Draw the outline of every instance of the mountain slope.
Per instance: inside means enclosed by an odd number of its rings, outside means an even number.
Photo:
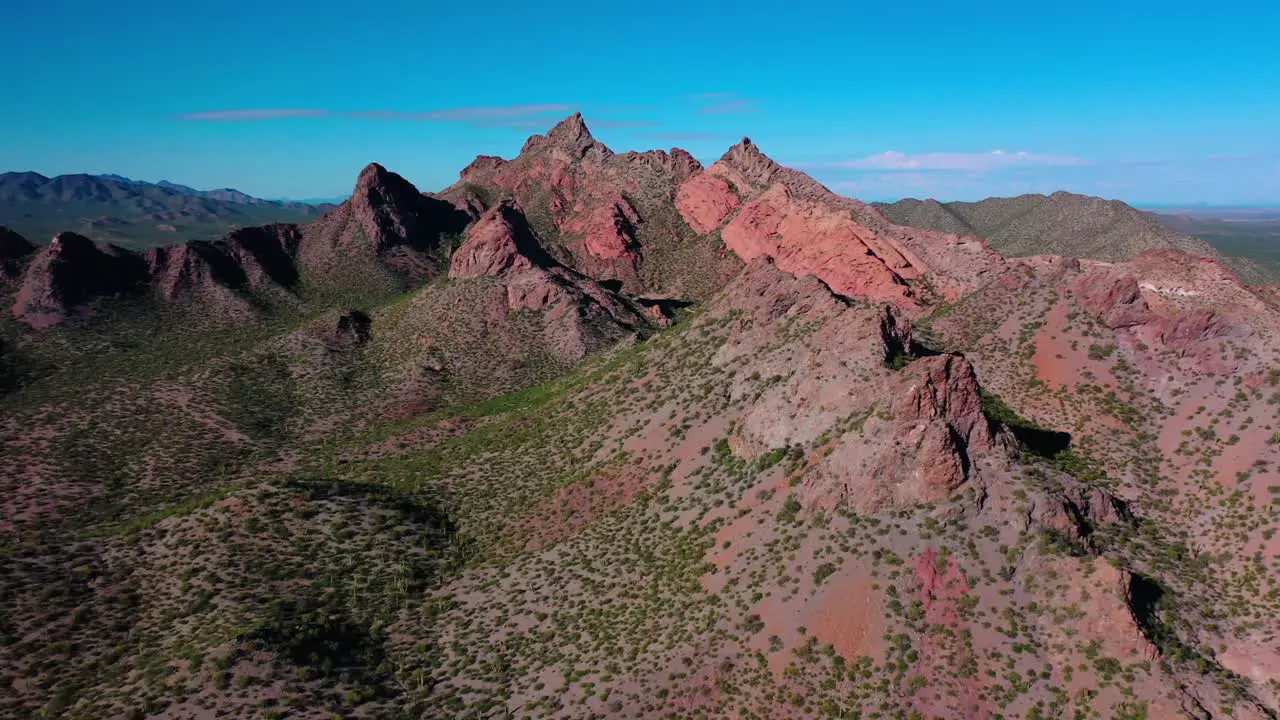
[[[981,237],[988,240],[997,251],[1011,257],[1052,254],[1114,262],[1128,260],[1148,250],[1171,248],[1202,257],[1219,257],[1218,251],[1209,243],[1169,227],[1153,217],[1122,202],[1058,191],[1051,195],[1028,194],[1010,198],[989,198],[983,201],[941,203],[934,200],[903,199],[894,203],[876,203],[877,207],[897,224]],[[1264,269],[1243,258],[1229,258],[1228,263],[1250,282],[1261,283],[1270,276]]]
[[[135,249],[187,239],[214,239],[232,228],[279,222],[301,221],[321,215],[327,208],[298,203],[261,200],[231,189],[202,191],[163,181],[154,185],[117,176],[65,175],[49,178],[32,172],[0,173],[0,223],[34,240],[45,241],[60,232],[70,231]]]
[[[1218,262],[1164,249],[1116,263],[1043,256],[1006,260],[976,237],[906,227],[773,161],[746,139],[705,170],[673,153],[614,155],[575,115],[510,159],[479,158],[449,191],[426,198],[381,166],[366,168],[349,203],[312,225],[262,227],[213,247],[180,244],[144,257],[147,313],[131,312],[138,297],[99,295],[88,318],[41,328],[1,321],[6,376],[19,378],[0,399],[2,473],[0,660],[0,709],[9,714],[79,717],[530,717],[1275,718],[1278,705],[1280,610],[1271,476],[1280,465],[1280,309],[1275,297],[1244,286]],[[286,298],[220,325],[196,326],[174,314],[163,287],[225,287],[242,245],[298,273],[262,272]],[[25,274],[65,258],[9,242]],[[89,243],[83,253],[116,262],[118,251]],[[192,315],[219,306],[196,296]]]

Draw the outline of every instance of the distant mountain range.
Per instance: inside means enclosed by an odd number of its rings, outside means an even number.
[[[1220,257],[1247,282],[1258,284],[1273,282],[1280,276],[1280,264],[1268,264],[1263,256],[1237,255],[1238,247],[1216,247],[1211,237],[1196,237],[1169,226],[1163,217],[1137,209],[1123,202],[1065,192],[1057,192],[1051,195],[1027,194],[1006,198],[990,198],[976,202],[941,202],[930,199],[905,199],[892,203],[875,204],[897,224],[981,237],[988,240],[994,249],[1008,257],[1054,254],[1116,262],[1126,261],[1148,250],[1170,248],[1201,256]]]
[[[218,238],[234,228],[281,222],[300,222],[321,215],[332,206],[261,199],[230,188],[202,190],[163,180],[155,183],[134,180],[118,175],[77,174],[48,177],[32,172],[0,173],[0,224],[42,243],[60,232],[70,231],[129,247],[139,248],[185,240]]]

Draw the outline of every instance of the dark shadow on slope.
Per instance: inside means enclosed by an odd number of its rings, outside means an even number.
[[[1136,573],[1131,573],[1127,590],[1128,602],[1135,619],[1144,630],[1148,630],[1158,623],[1157,615],[1159,604],[1165,593],[1159,584]]]
[[[229,245],[241,248],[253,258],[272,281],[283,287],[291,289],[295,288],[299,277],[299,271],[295,260],[300,240],[300,234],[297,226],[285,224],[241,228],[229,233],[225,240]]]
[[[1041,457],[1052,459],[1070,449],[1072,437],[1070,433],[1044,428],[1018,414],[999,397],[984,390],[980,390],[983,412],[991,423],[999,429],[1007,429],[1018,443],[1032,453]]]
[[[669,316],[673,315],[676,311],[685,309],[694,305],[692,301],[674,298],[660,297],[648,296],[650,297],[636,297],[635,302],[642,307],[647,308],[652,307],[656,307],[665,314]],[[621,284],[619,281],[618,288],[615,292],[621,292]],[[608,285],[601,283],[601,285],[609,289]]]

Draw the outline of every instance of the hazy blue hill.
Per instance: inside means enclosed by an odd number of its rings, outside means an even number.
[[[40,244],[59,232],[72,231],[97,239],[136,248],[192,239],[214,239],[233,228],[281,222],[303,222],[320,215],[329,207],[297,202],[264,200],[230,189],[202,191],[167,181],[152,183],[133,180],[122,176],[78,174],[48,177],[32,172],[0,173],[0,223]]]

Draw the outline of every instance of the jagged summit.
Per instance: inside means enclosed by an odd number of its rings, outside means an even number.
[[[750,138],[744,136],[739,142],[727,150],[715,165],[719,167],[719,172],[729,178],[741,192],[749,188],[761,189],[779,182],[795,195],[812,198],[838,199],[827,188],[803,172],[784,167],[765,154]]]
[[[720,160],[742,170],[755,167],[777,170],[782,168],[764,153],[756,143],[751,142],[751,138],[744,136],[736,145],[725,151]]]
[[[360,173],[352,195],[352,199],[358,199],[371,193],[376,192],[388,196],[402,196],[406,197],[410,194],[418,194],[417,189],[403,177],[396,173],[388,170],[378,162],[368,164]]]
[[[409,180],[377,163],[371,163],[360,172],[351,197],[334,212],[309,226],[302,253],[303,263],[315,267],[340,265],[335,254],[352,254],[369,259],[377,257],[415,275],[430,275],[448,264],[441,246],[442,236],[459,233],[470,219],[445,201],[423,195]]]
[[[581,113],[576,112],[558,123],[544,136],[531,136],[520,153],[533,152],[548,147],[562,150],[570,154],[573,159],[588,159],[600,161],[606,160],[613,155],[612,151],[593,137]]]

